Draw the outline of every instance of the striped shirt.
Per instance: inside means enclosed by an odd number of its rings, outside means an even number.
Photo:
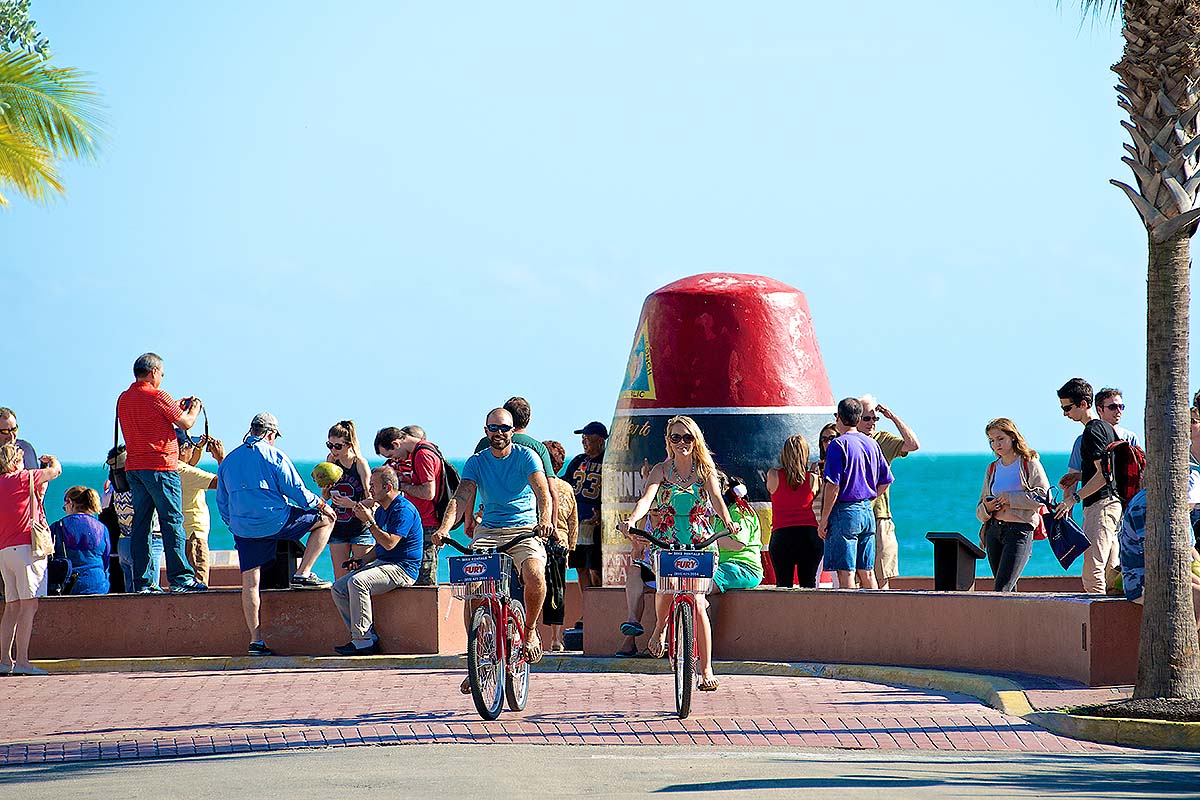
[[[183,411],[170,395],[146,381],[135,381],[118,399],[117,412],[127,449],[125,470],[175,471],[178,463],[178,445],[173,425],[182,417]]]

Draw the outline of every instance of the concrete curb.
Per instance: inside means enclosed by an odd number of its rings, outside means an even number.
[[[1035,711],[1018,684],[1001,677],[942,670],[876,665],[724,661],[716,662],[720,674],[807,677],[862,681],[968,695],[1006,714],[1016,716],[1059,735],[1092,742],[1150,749],[1200,751],[1200,723],[1191,723],[1087,717],[1060,711]],[[445,670],[465,669],[465,656],[421,655],[381,655],[352,657],[274,656],[184,657],[44,660],[37,664],[53,673],[143,672],[339,669],[412,669]],[[668,674],[671,666],[666,659],[593,657],[547,653],[535,668],[535,672]]]

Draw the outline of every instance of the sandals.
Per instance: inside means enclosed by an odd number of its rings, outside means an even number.
[[[620,625],[621,633],[626,636],[636,637],[644,634],[644,628],[640,623],[627,621]]]
[[[668,646],[664,636],[663,638],[650,641],[647,646],[647,651],[651,657],[658,659],[664,657],[668,651]]]
[[[467,695],[471,694],[470,677],[464,679],[460,685],[459,689],[462,695]]]
[[[697,689],[700,691],[709,692],[716,692],[719,686],[719,682],[715,677],[710,680],[700,680],[697,685]]]

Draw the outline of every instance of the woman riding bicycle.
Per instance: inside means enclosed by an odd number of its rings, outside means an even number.
[[[674,416],[667,421],[665,440],[668,458],[651,469],[644,490],[629,518],[619,523],[618,530],[629,537],[631,528],[649,512],[653,512],[654,533],[687,548],[694,541],[712,537],[712,516],[718,516],[727,529],[735,533],[739,530],[722,498],[716,468],[701,431],[693,419],[686,416]],[[711,656],[711,632],[706,599],[701,595],[696,598],[699,620],[696,637],[699,653],[700,691],[714,691],[717,687]],[[652,656],[661,657],[666,651],[667,620],[672,599],[669,593],[658,593],[656,597],[656,626],[648,647]]]

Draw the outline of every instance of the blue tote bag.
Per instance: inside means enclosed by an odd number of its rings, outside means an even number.
[[[1090,547],[1090,543],[1079,526],[1071,516],[1067,515],[1060,519],[1056,519],[1054,513],[1055,503],[1051,494],[1045,500],[1048,511],[1042,515],[1049,543],[1055,556],[1064,570],[1069,569],[1076,559]]]

